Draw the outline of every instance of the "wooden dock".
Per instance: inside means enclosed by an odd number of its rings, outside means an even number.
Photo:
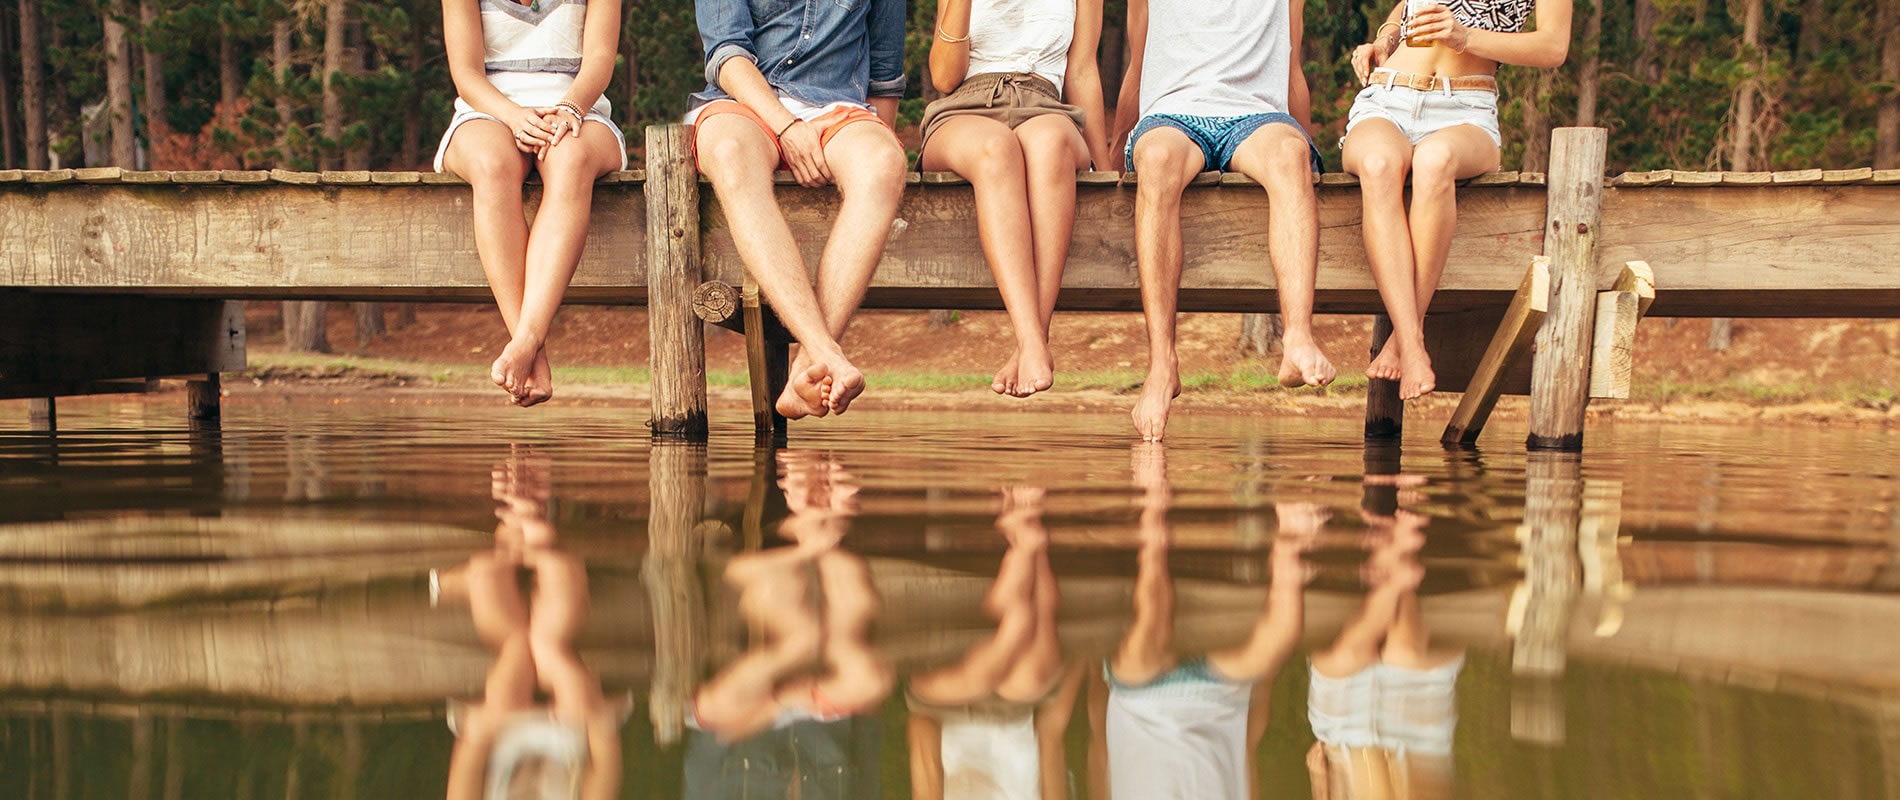
[[[450,175],[364,172],[135,172],[101,169],[0,173],[0,399],[136,389],[125,381],[243,369],[242,324],[220,301],[239,299],[489,301],[473,242],[468,188]],[[1598,341],[1597,293],[1612,290],[1630,261],[1646,262],[1655,274],[1652,314],[1667,316],[1888,318],[1900,310],[1900,170],[1824,170],[1766,173],[1645,172],[1602,178],[1603,131],[1561,128],[1554,136],[1552,173],[1496,173],[1471,180],[1459,191],[1459,229],[1434,314],[1442,390],[1455,391],[1477,368],[1493,331],[1469,332],[1502,319],[1535,256],[1570,252],[1570,264],[1553,261],[1542,352],[1563,351],[1537,382],[1566,399],[1536,413],[1534,433],[1565,449],[1580,447],[1583,402],[1591,374],[1591,351],[1615,352],[1616,342]],[[681,128],[649,129],[649,170],[611,174],[598,186],[590,241],[569,293],[570,302],[652,306],[655,435],[704,437],[704,367],[693,295],[730,290],[731,296],[696,309],[740,329],[744,274],[716,199],[694,179]],[[952,176],[915,173],[865,308],[998,308],[1001,303],[979,249],[970,186]],[[1185,194],[1182,311],[1256,312],[1276,309],[1277,298],[1266,256],[1265,194],[1241,176],[1207,174]],[[1077,227],[1059,308],[1072,312],[1139,309],[1133,245],[1134,176],[1088,172],[1078,177]],[[1355,179],[1332,174],[1319,179],[1320,261],[1316,302],[1320,313],[1377,313],[1382,310],[1364,257]],[[836,201],[835,191],[782,184],[778,194],[809,263],[815,267]],[[761,360],[782,360],[784,343],[766,308],[755,331]],[[1489,391],[1523,391],[1530,381],[1503,372]],[[755,382],[769,382],[771,363],[755,364]],[[1356,346],[1335,342],[1333,355],[1349,359]]]

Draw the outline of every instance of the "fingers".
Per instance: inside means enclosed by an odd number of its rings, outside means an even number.
[[[1352,66],[1355,74],[1362,86],[1366,85],[1369,79],[1371,50],[1373,45],[1363,44],[1354,49],[1351,59]]]

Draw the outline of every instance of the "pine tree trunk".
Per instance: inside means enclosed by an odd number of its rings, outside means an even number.
[[[19,168],[18,150],[19,140],[15,99],[15,72],[9,69],[0,68],[0,168],[11,169]],[[0,65],[12,63],[17,39],[11,35],[16,19],[0,14]]]
[[[1826,22],[1826,0],[1805,0],[1801,15],[1801,29],[1799,39],[1799,62],[1803,64],[1813,63],[1822,53],[1822,29]],[[1876,5],[1891,5],[1893,0],[1875,0]]]
[[[125,0],[109,0],[103,11],[104,52],[107,83],[107,112],[109,116],[110,135],[109,165],[130,169],[136,167],[137,146],[134,127],[132,99],[132,71],[129,38],[124,22],[126,11]]]
[[[407,55],[408,89],[408,102],[404,112],[402,136],[399,157],[402,169],[418,169],[422,167],[420,149],[422,124],[422,107],[423,88],[420,78],[424,63],[424,55],[427,45],[426,34],[422,15],[412,13],[409,46]]]
[[[1878,107],[1876,122],[1875,167],[1879,169],[1900,169],[1900,89],[1890,89]],[[1900,86],[1900,4],[1892,0],[1879,0],[1876,30],[1884,32],[1880,66],[1880,78],[1887,86]]]
[[[359,302],[353,304],[356,323],[357,350],[361,350],[369,343],[386,335],[388,330],[384,315],[384,304],[377,302]]]
[[[294,124],[293,113],[286,89],[292,78],[292,22],[287,18],[275,21],[273,28],[272,57],[271,67],[275,75],[277,95],[275,102],[275,108],[278,118],[277,148],[281,167],[288,168],[292,167],[288,133]]]
[[[1745,76],[1737,88],[1732,122],[1729,161],[1729,169],[1736,171],[1749,171],[1754,167],[1753,160],[1756,100],[1760,62],[1760,32],[1762,21],[1764,0],[1742,0],[1744,7],[1744,20],[1742,50],[1743,58],[1747,63]]]
[[[142,56],[144,99],[143,111],[145,119],[148,142],[153,144],[170,132],[167,116],[167,104],[162,53],[150,45],[150,35],[157,25],[158,11],[155,0],[140,0],[140,16],[142,32],[148,37]],[[157,167],[148,163],[148,167]]]
[[[1524,112],[1524,132],[1525,150],[1520,166],[1521,171],[1534,172],[1543,172],[1547,170],[1551,134],[1549,116],[1546,110],[1546,104],[1551,88],[1553,69],[1537,70],[1537,77],[1531,97],[1527,99]]]
[[[1655,49],[1655,31],[1660,15],[1655,0],[1635,0],[1632,29],[1637,46],[1637,51],[1632,64],[1632,71],[1640,80],[1654,81],[1660,78]]]
[[[283,311],[285,322],[285,340],[287,349],[294,352],[330,353],[332,349],[327,337],[327,303],[320,301],[285,301]]]
[[[1265,358],[1278,348],[1278,344],[1283,331],[1283,322],[1279,314],[1257,313],[1241,314],[1241,330],[1237,348],[1238,354],[1243,358]]]
[[[368,72],[370,44],[364,30],[363,22],[359,19],[347,21],[346,29],[344,59],[344,73],[352,78],[360,78]],[[370,168],[371,154],[369,141],[365,139],[346,149],[344,157],[344,168],[348,170],[366,170]]]
[[[625,59],[626,104],[622,117],[626,125],[637,130],[639,126],[638,102],[640,83],[640,56],[637,37],[629,30],[624,37],[623,50]],[[626,0],[623,10],[623,20],[635,19],[641,10],[641,0]]]
[[[1600,79],[1600,65],[1601,35],[1604,5],[1608,0],[1590,0],[1592,7],[1582,29],[1582,61],[1580,65],[1575,126],[1591,127],[1596,125],[1596,120]]]
[[[324,35],[322,91],[322,137],[324,141],[320,161],[322,169],[331,170],[338,169],[340,162],[340,142],[343,126],[343,108],[338,79],[341,75],[344,63],[348,11],[347,0],[328,0]]]
[[[220,90],[220,103],[217,117],[227,125],[234,125],[237,118],[237,104],[242,95],[243,82],[239,62],[237,43],[228,27],[221,27],[219,40],[218,71]]]
[[[48,167],[48,134],[45,107],[46,90],[43,47],[41,39],[40,0],[20,0],[20,32],[22,119],[25,150],[24,162],[27,169],[43,170]]]
[[[417,303],[396,303],[392,310],[394,319],[391,323],[391,328],[398,330],[415,325],[417,321]]]

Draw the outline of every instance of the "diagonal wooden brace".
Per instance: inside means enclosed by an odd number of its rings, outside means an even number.
[[[1524,357],[1529,352],[1535,335],[1549,308],[1550,260],[1544,256],[1536,256],[1509,305],[1502,321],[1479,363],[1441,439],[1444,444],[1472,444],[1478,438],[1503,389],[1503,379],[1512,364]]]

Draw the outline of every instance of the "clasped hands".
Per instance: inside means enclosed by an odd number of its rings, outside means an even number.
[[[514,133],[514,143],[521,152],[534,155],[537,160],[544,160],[548,152],[565,140],[579,138],[585,120],[568,109],[557,106],[552,107],[520,108],[508,124]]]

